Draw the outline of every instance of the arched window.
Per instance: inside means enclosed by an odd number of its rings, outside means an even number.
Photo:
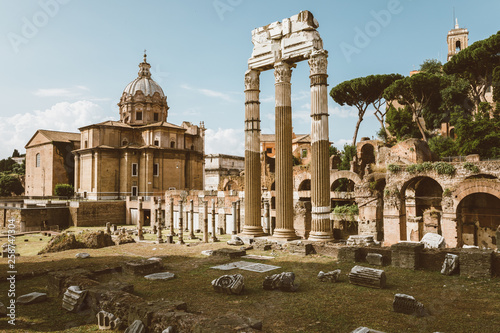
[[[36,156],[36,167],[40,167],[41,162],[41,158],[40,153],[37,153]]]
[[[457,40],[455,45],[456,47],[455,52],[458,53],[461,49],[461,42],[458,40]]]

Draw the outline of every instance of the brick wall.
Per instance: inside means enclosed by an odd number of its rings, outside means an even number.
[[[106,222],[109,222],[113,224],[125,224],[126,220],[125,201],[83,201],[81,202],[72,202],[69,208],[69,223],[73,226],[82,227],[105,226]]]

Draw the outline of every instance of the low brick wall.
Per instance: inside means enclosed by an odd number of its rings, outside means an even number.
[[[61,207],[44,207],[22,208],[7,207],[0,209],[0,221],[2,221],[0,228],[1,231],[7,231],[8,221],[13,218],[15,221],[15,232],[28,231],[48,230],[56,226],[60,229],[68,228],[68,209],[65,205]],[[24,231],[21,227],[21,221],[24,221]]]
[[[82,201],[80,202],[72,202],[69,208],[69,218],[70,226],[87,227],[105,226],[106,222],[110,222],[112,224],[126,224],[126,206],[125,201]]]

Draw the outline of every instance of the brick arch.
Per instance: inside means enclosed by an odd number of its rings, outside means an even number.
[[[454,200],[457,207],[460,202],[467,196],[471,194],[478,193],[485,193],[490,194],[500,199],[500,182],[496,182],[483,180],[469,180],[461,183],[459,185],[455,191]]]
[[[354,182],[356,185],[361,183],[362,181],[361,177],[357,174],[353,172],[345,170],[340,170],[342,171],[337,171],[330,174],[330,187],[337,180],[342,178],[346,178]]]

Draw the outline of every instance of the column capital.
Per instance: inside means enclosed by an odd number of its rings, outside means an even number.
[[[292,70],[292,66],[289,64],[285,62],[279,62],[275,64],[274,69],[275,83],[290,83],[291,79]]]
[[[316,75],[327,74],[328,59],[328,53],[326,50],[320,49],[322,50],[317,50],[313,51],[308,61],[310,68],[310,75]]]
[[[259,90],[260,85],[260,81],[259,77],[260,75],[260,71],[253,69],[248,69],[245,73],[245,78],[244,82],[245,86],[245,90]]]

